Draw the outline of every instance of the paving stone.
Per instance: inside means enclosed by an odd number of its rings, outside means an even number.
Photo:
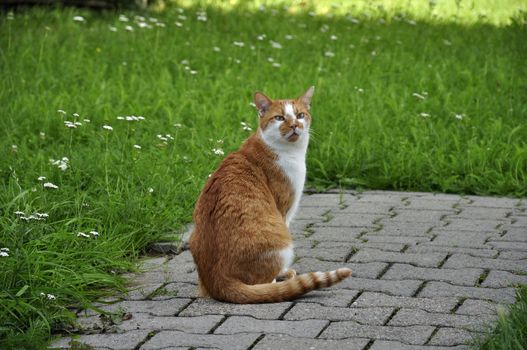
[[[315,319],[296,321],[276,320],[265,320],[255,319],[251,317],[243,316],[231,316],[214,331],[214,334],[230,334],[249,333],[284,334],[299,337],[315,338],[327,325],[330,322],[326,320],[315,320]],[[308,304],[312,306],[316,304]]]
[[[455,286],[444,282],[428,282],[418,295],[420,297],[433,297],[452,296],[465,298],[480,299],[504,303],[511,303],[515,301],[515,292],[513,288],[492,288],[470,287]]]
[[[136,286],[129,286],[128,292],[121,297],[125,300],[143,300],[147,299],[150,294],[162,287],[165,284],[158,282],[158,283]]]
[[[344,339],[354,335],[359,335],[362,337],[377,339],[392,340],[397,340],[409,344],[421,345],[425,343],[433,332],[434,327],[428,326],[419,326],[399,327],[381,326],[361,325],[353,321],[342,321],[331,323],[318,338],[337,339]]]
[[[320,304],[326,306],[334,306],[347,307],[356,296],[360,293],[359,291],[344,289],[340,288],[338,284],[337,286],[327,289],[313,291],[308,293],[296,300],[298,302],[302,302],[315,303]]]
[[[289,231],[294,235],[300,237],[302,237],[306,235],[306,229],[313,224],[314,220],[293,220],[289,226]]]
[[[238,315],[251,316],[258,319],[277,319],[291,306],[291,302],[272,303],[264,304],[233,304],[220,302],[212,299],[205,298],[201,298],[196,300],[178,315],[181,316],[218,315]]]
[[[323,244],[318,245],[314,248],[295,248],[295,257],[311,257],[315,258],[319,260],[332,261],[337,261],[344,262],[349,255],[352,251],[352,247],[347,245],[343,245],[342,242],[321,242],[327,244],[321,245]]]
[[[382,279],[395,280],[403,279],[445,281],[450,282],[457,285],[474,286],[483,272],[483,269],[476,269],[472,268],[458,269],[434,268],[423,268],[405,264],[395,264],[388,269],[388,270],[382,277]]]
[[[465,330],[456,328],[439,328],[438,330],[431,339],[428,344],[432,345],[447,346],[453,346],[466,344],[474,341],[477,339],[482,337],[482,334],[480,333],[469,332]]]
[[[444,252],[452,254],[455,253],[461,253],[473,256],[491,258],[496,258],[499,252],[500,251],[486,248],[482,249],[469,248],[459,247],[455,247],[435,245],[431,245],[428,243],[422,243],[422,244],[411,246],[405,252],[425,253],[430,252]]]
[[[408,205],[404,206],[405,209],[412,209],[421,210],[425,209],[432,210],[452,210],[456,204],[460,203],[461,197],[457,197],[457,198],[441,200],[437,200],[434,198],[409,198],[407,201]],[[395,210],[399,209],[397,206]]]
[[[395,341],[375,340],[371,347],[368,349],[373,350],[468,350],[468,346],[442,347],[444,346],[431,346],[411,345]]]
[[[470,267],[501,270],[516,272],[527,272],[527,263],[520,261],[505,260],[499,259],[492,259],[477,257],[473,257],[468,255],[462,254],[455,254],[448,258],[443,267],[446,268],[463,268]]]
[[[143,300],[129,301],[127,300],[110,304],[100,304],[96,307],[109,312],[124,312],[133,314],[138,313],[146,313],[157,316],[172,316],[176,315],[191,302],[191,299],[181,298],[172,298],[174,299],[160,300],[156,301],[152,300]],[[92,310],[87,310],[86,315],[97,315],[98,313]]]
[[[492,247],[484,245],[489,238],[500,236],[498,234],[486,231],[482,232],[456,231],[450,231],[438,230],[434,229],[432,233],[438,236],[431,242],[426,245],[433,245],[448,246],[468,248],[484,248],[491,249]]]
[[[242,334],[230,335],[208,334],[195,334],[176,331],[161,331],[155,335],[139,348],[142,350],[158,350],[173,347],[196,347],[215,348],[225,350],[245,350],[252,344],[253,344],[260,335],[258,334]]]
[[[505,305],[483,300],[471,299],[466,299],[461,306],[457,309],[456,313],[458,314],[473,315],[478,316],[484,314],[496,315],[497,312],[500,307],[504,309]]]
[[[318,339],[300,338],[283,335],[276,335],[272,334],[270,335],[265,335],[263,339],[259,341],[253,349],[256,350],[274,350],[278,349],[299,350],[317,349],[318,350],[361,350],[366,346],[370,339],[360,338],[356,338],[343,340],[323,339]]]
[[[458,298],[452,297],[424,298],[411,297],[393,296],[381,293],[371,292],[363,292],[353,303],[350,307],[353,308],[358,308],[362,307],[366,308],[377,307],[411,308],[424,310],[430,312],[444,312],[446,313],[453,309],[458,303]]]
[[[340,226],[349,227],[373,227],[377,226],[375,222],[387,215],[379,214],[357,214],[337,214],[327,222],[318,222],[313,226],[318,227],[342,227]]]
[[[197,298],[197,285],[189,283],[179,282],[175,282],[171,283],[165,285],[161,288],[157,290],[155,295],[150,299],[155,300],[160,300],[176,298]]]
[[[346,207],[342,209],[334,212],[336,213],[347,214],[353,213],[354,214],[383,214],[388,215],[390,211],[394,206],[392,203],[365,202],[364,201],[357,200],[355,201],[346,201]]]
[[[515,198],[497,197],[490,197],[470,196],[465,197],[472,202],[466,206],[475,207],[501,208],[509,208],[516,207],[520,202],[520,200]]]
[[[527,260],[527,251],[501,251],[499,255],[499,258],[502,259],[521,260]]]
[[[309,238],[310,240],[323,242],[327,241],[332,242],[356,242],[358,237],[363,233],[367,231],[367,228],[359,227],[314,227],[314,232]]]
[[[342,288],[347,288],[355,290],[364,291],[381,292],[397,296],[411,296],[415,293],[422,283],[422,281],[412,280],[387,280],[367,279],[350,277],[336,286]]]
[[[353,272],[353,276],[365,278],[374,278],[388,265],[385,263],[351,263],[335,262],[323,261],[311,258],[301,258],[291,266],[299,273],[303,273],[321,271],[321,272],[336,270],[337,268],[346,267],[351,268]]]
[[[330,208],[324,207],[306,207],[300,206],[294,218],[296,220],[321,220],[323,219],[323,215],[329,211],[330,211]]]
[[[510,226],[513,228],[524,229],[524,233],[526,228],[527,230],[527,213],[525,212],[524,211],[523,215],[514,215],[509,218],[512,220],[512,224]]]
[[[433,235],[429,233],[430,229],[437,225],[433,223],[420,223],[402,222],[394,220],[394,219],[398,217],[392,218],[381,219],[379,223],[383,227],[373,233],[378,235],[397,236],[411,236],[432,237]]]
[[[167,261],[167,257],[163,256],[161,257],[149,258],[141,260],[139,263],[139,267],[140,269],[145,271],[152,270],[157,270],[163,266]]]
[[[388,320],[394,309],[390,307],[374,307],[365,309],[359,308],[335,307],[330,307],[312,303],[297,303],[294,307],[285,314],[284,319],[291,320],[326,319],[324,320],[337,321],[350,320],[358,322],[361,324],[378,325],[382,325]]]
[[[409,223],[415,224],[416,223],[420,223],[436,225],[441,225],[440,220],[449,214],[455,213],[454,209],[446,210],[421,210],[400,208],[396,208],[394,211],[396,215],[394,217],[387,219],[382,219],[381,223],[388,226],[390,222]]]
[[[223,319],[223,316],[219,315],[212,315],[192,317],[165,317],[155,316],[139,313],[133,315],[133,317],[129,320],[124,321],[116,327],[122,331],[140,330],[177,330],[192,333],[207,333]]]
[[[397,205],[403,203],[404,198],[408,198],[408,194],[403,192],[376,191],[367,191],[356,195],[359,197],[358,201],[363,202],[370,202],[386,204],[388,203]]]
[[[332,194],[320,194],[306,195],[305,194],[301,197],[300,206],[305,207],[337,207],[341,204],[341,200],[340,196]]]
[[[514,285],[527,284],[527,275],[519,275],[508,272],[507,271],[491,270],[486,278],[481,285],[484,287],[498,288],[501,287],[508,287]],[[525,264],[527,265],[527,261]]]
[[[448,253],[428,253],[424,254],[418,253],[409,253],[389,252],[373,249],[361,249],[360,251],[353,255],[349,262],[360,262],[364,263],[373,262],[390,262],[414,264],[418,266],[429,267],[437,267],[444,260]]]
[[[494,237],[489,240],[491,241],[499,241],[520,242],[527,242],[527,230],[524,231],[526,232],[512,231],[508,231],[502,236]]]
[[[356,248],[356,250],[359,250],[365,248],[379,249],[380,250],[387,251],[400,252],[405,248],[406,244],[398,243],[394,243],[374,242],[369,241],[367,242],[353,243],[351,248]]]
[[[398,311],[388,324],[390,326],[402,326],[425,325],[462,328],[473,331],[482,331],[488,328],[490,324],[494,322],[497,316],[487,315],[481,315],[477,316],[443,313],[431,313],[423,310],[415,309],[407,309],[403,308]]]
[[[527,252],[527,242],[502,242],[493,241],[486,243],[489,245],[497,249],[504,250],[514,250]]]
[[[457,219],[451,218],[445,221],[449,222],[447,226],[442,227],[443,230],[460,231],[498,231],[498,227],[505,222],[497,219],[491,220],[483,220]]]
[[[473,220],[484,219],[505,219],[512,212],[512,208],[492,208],[492,209],[481,207],[463,206],[459,209],[461,212],[455,215],[455,217]]]
[[[126,350],[133,349],[146,339],[149,332],[145,330],[135,331],[117,334],[100,334],[82,335],[75,337],[74,341],[77,342],[82,343],[95,348],[107,348],[115,350]],[[70,341],[72,341],[72,337],[66,337],[56,341],[51,344],[51,347],[55,349],[70,349]]]
[[[379,243],[392,243],[407,244],[411,245],[424,242],[429,242],[431,239],[431,237],[417,237],[407,236],[385,235],[381,235],[376,232],[372,232],[364,235],[360,238],[367,240],[368,243],[374,242]]]

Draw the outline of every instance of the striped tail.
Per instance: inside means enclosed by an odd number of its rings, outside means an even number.
[[[230,283],[227,287],[223,289],[221,295],[218,299],[234,303],[246,304],[255,303],[266,303],[286,301],[295,299],[310,291],[331,286],[352,275],[352,271],[348,268],[340,268],[336,270],[325,272],[314,272],[303,274],[281,282],[252,285],[248,285],[238,281]]]

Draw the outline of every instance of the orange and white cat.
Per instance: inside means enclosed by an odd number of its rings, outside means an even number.
[[[209,178],[197,202],[194,213],[195,227],[190,239],[190,248],[198,271],[200,296],[208,296],[220,300],[235,303],[255,303],[276,302],[294,299],[312,290],[330,286],[350,276],[352,270],[343,268],[328,272],[313,272],[297,276],[295,271],[289,268],[294,258],[292,237],[288,228],[298,208],[303,189],[306,173],[305,159],[309,140],[309,129],[311,124],[310,103],[315,87],[311,87],[298,99],[272,100],[258,91],[253,97],[260,119],[259,129],[243,143],[239,150],[226,157],[220,166]],[[277,277],[287,278],[280,282],[275,282]]]

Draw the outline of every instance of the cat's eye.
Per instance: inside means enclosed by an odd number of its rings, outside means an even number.
[[[297,115],[297,119],[304,119],[305,115],[304,117],[304,113],[300,113]]]
[[[283,121],[285,120],[284,116],[278,115],[273,118],[278,121]]]

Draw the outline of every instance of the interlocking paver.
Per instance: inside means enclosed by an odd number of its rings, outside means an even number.
[[[243,316],[231,316],[214,331],[214,334],[228,334],[251,333],[284,334],[299,337],[315,338],[327,325],[330,321],[323,319],[293,320],[265,320],[255,319],[251,317]]]
[[[321,305],[313,303],[297,303],[294,307],[285,314],[284,319],[289,320],[304,320],[321,318],[332,321],[337,321],[350,320],[358,322],[361,324],[382,325],[386,322],[394,310],[394,308],[388,307],[373,307],[365,309],[361,308],[331,307]]]
[[[401,279],[408,279],[433,281],[446,281],[457,285],[474,286],[478,280],[480,276],[484,271],[483,269],[468,268],[462,269],[430,268],[417,267],[406,264],[395,264],[388,269],[388,270],[382,277],[382,279],[396,280]]]
[[[143,273],[124,275],[132,280],[129,294],[108,299],[96,305],[123,318],[121,322],[112,323],[109,317],[100,317],[94,310],[78,314],[78,330],[98,334],[82,335],[77,339],[98,350],[131,349],[135,348],[172,350],[193,349],[319,349],[396,350],[400,349],[451,350],[467,349],[466,342],[492,326],[497,314],[515,300],[515,291],[510,285],[527,283],[527,202],[509,198],[463,197],[458,195],[384,191],[369,191],[361,193],[350,191],[305,195],[301,201],[297,217],[289,227],[294,239],[296,258],[293,266],[298,273],[333,270],[340,267],[352,267],[353,276],[330,288],[309,293],[294,301],[269,304],[231,304],[197,297],[197,274],[190,250],[174,255],[147,259],[142,262]],[[67,337],[56,342],[59,348],[66,348],[71,338]],[[187,241],[191,232],[190,228],[183,237]]]

